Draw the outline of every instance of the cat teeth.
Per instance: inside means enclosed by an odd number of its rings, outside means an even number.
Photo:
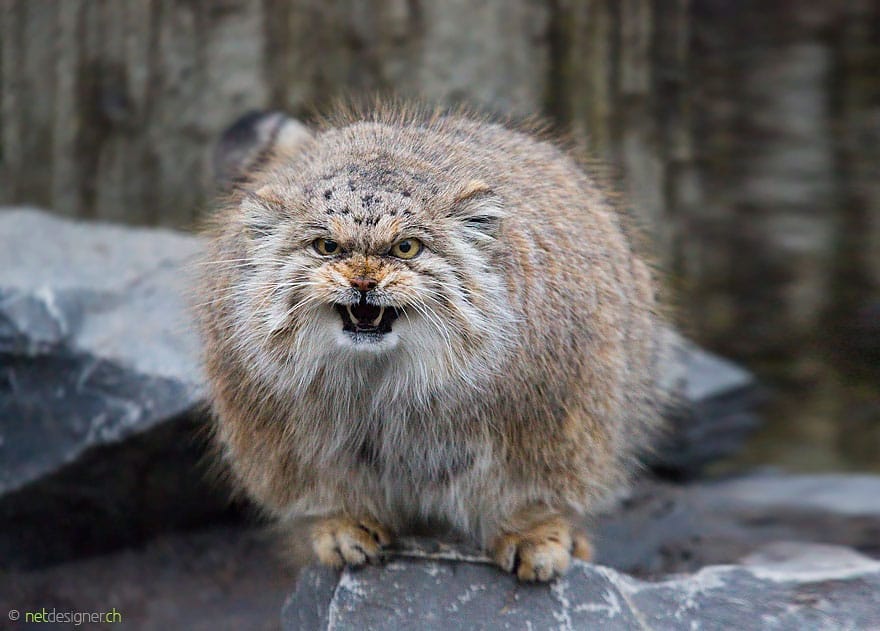
[[[351,307],[352,306],[347,304],[346,307],[349,316],[351,320],[354,324],[358,324],[359,322],[358,318],[355,317],[352,311]]]
[[[371,323],[372,326],[378,326],[381,321],[384,314],[385,307],[381,306],[377,317],[372,320]],[[360,321],[353,313],[350,304],[345,304],[349,316],[353,324],[358,325]]]

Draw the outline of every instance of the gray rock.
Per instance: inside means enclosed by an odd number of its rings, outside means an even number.
[[[865,629],[880,626],[880,609],[876,606],[880,585],[880,505],[880,476],[856,475],[799,476],[763,473],[730,480],[681,486],[664,483],[646,483],[594,526],[598,565],[576,562],[566,577],[549,586],[523,584],[492,566],[481,553],[438,544],[430,540],[404,540],[385,566],[338,572],[313,567],[304,570],[282,613],[284,629],[569,629]]]
[[[203,471],[197,466],[202,450],[194,439],[198,423],[190,414],[203,399],[196,340],[186,317],[183,269],[198,249],[198,239],[167,231],[73,222],[32,210],[0,211],[0,565],[38,564],[131,542],[153,531],[197,523],[226,511],[226,500],[203,481]]]
[[[325,629],[329,630],[528,629],[701,629],[708,630],[793,629],[868,629],[880,624],[876,598],[880,590],[880,563],[842,547],[812,544],[779,544],[765,547],[738,565],[709,566],[695,573],[652,582],[638,580],[605,566],[575,562],[566,576],[550,585],[526,585],[488,565],[431,559],[396,558],[383,566],[337,572],[321,568],[305,569],[281,616],[285,631]]]
[[[880,475],[787,475],[765,472],[728,480],[697,483],[682,486],[643,480],[620,504],[597,520],[593,528],[597,561],[636,576],[655,578],[671,572],[694,572],[705,566],[732,562],[751,553],[759,546],[777,541],[798,541],[844,545],[871,556],[880,556]]]
[[[704,465],[736,452],[748,437],[761,424],[755,409],[764,396],[753,375],[735,364],[705,351],[670,331],[667,343],[671,350],[664,373],[667,387],[675,393],[674,402],[667,413],[668,432],[648,457],[648,463],[659,473],[676,479],[693,478],[699,475]]]
[[[176,380],[187,386],[190,398],[197,401],[200,382],[197,357],[198,345],[186,313],[186,268],[201,247],[197,237],[167,230],[138,228],[102,223],[72,221],[31,209],[1,209],[0,220],[0,287],[3,291],[0,312],[0,352],[34,355],[63,350],[92,354],[152,376]]]
[[[0,565],[32,565],[116,547],[166,529],[201,523],[226,510],[223,492],[205,483],[199,465],[203,450],[195,437],[202,422],[203,379],[199,372],[197,340],[186,309],[188,270],[201,245],[197,237],[170,231],[71,221],[30,209],[0,210]],[[694,474],[703,463],[736,449],[756,422],[750,411],[756,384],[750,375],[669,333],[674,352],[665,375],[681,403],[671,412],[673,431],[653,466],[678,476]],[[58,518],[66,522],[65,529],[56,528]]]

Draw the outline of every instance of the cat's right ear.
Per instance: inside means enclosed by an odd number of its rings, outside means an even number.
[[[304,124],[277,111],[264,112],[254,111],[242,116],[226,129],[221,136],[214,150],[214,169],[216,182],[220,191],[230,191],[238,184],[246,181],[249,173],[263,165],[272,156],[293,156],[312,137],[312,133]]]

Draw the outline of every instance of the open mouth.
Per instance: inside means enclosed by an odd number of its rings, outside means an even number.
[[[380,306],[369,304],[362,298],[358,304],[352,305],[334,304],[335,308],[342,318],[344,331],[355,333],[369,333],[384,334],[392,331],[391,324],[399,315],[397,308]]]

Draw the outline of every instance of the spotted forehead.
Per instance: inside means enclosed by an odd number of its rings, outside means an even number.
[[[346,217],[357,224],[376,222],[380,216],[410,216],[418,205],[427,203],[429,195],[437,195],[439,187],[430,184],[428,175],[380,164],[349,164],[337,170],[323,174],[305,187],[304,191],[313,208],[320,209],[328,216]]]

